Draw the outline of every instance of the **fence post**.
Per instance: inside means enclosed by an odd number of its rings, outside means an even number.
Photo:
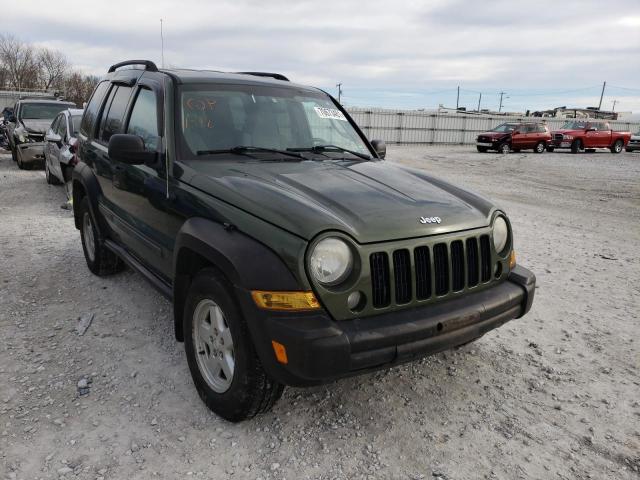
[[[402,135],[403,123],[404,113],[402,112],[397,112],[398,118],[398,125],[397,129],[398,129],[397,143],[400,144],[402,143]]]

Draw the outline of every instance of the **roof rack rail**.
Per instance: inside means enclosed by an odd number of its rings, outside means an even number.
[[[236,72],[239,74],[250,75],[262,77],[270,77],[279,80],[285,81],[289,81],[289,79],[285,76],[281,74],[276,73],[262,72]]]
[[[155,63],[151,61],[147,60],[128,60],[126,61],[120,62],[110,66],[108,70],[108,74],[114,72],[118,68],[125,66],[132,65],[144,65],[146,70],[154,72],[159,71]]]

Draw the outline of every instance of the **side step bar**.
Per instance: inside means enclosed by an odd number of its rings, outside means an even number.
[[[141,274],[155,288],[166,298],[171,301],[173,298],[173,293],[172,286],[158,276],[153,272],[147,268],[137,259],[123,248],[113,241],[109,239],[106,239],[104,244],[108,249],[112,251],[133,269]]]

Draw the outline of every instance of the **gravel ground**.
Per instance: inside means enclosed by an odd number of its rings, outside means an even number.
[[[45,185],[43,171],[19,171],[8,155],[0,155],[0,392],[0,479],[102,479],[183,478],[296,479],[468,479],[472,478],[637,479],[640,475],[640,351],[639,344],[640,154],[479,154],[466,147],[389,148],[391,160],[410,164],[494,198],[507,210],[513,223],[518,260],[537,274],[539,289],[531,312],[468,346],[397,368],[310,389],[288,389],[272,412],[236,426],[219,419],[205,408],[192,385],[182,345],[174,342],[170,304],[131,270],[104,279],[92,275],[86,267],[71,212],[61,210],[64,189]],[[77,334],[78,318],[93,313],[93,321],[84,335]],[[88,395],[78,396],[78,384],[88,387]]]

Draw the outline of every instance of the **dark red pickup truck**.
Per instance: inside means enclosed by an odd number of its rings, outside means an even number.
[[[551,143],[547,147],[547,151],[552,151],[557,148],[565,148],[570,149],[572,153],[577,153],[583,150],[592,151],[597,148],[608,148],[613,153],[620,153],[628,143],[631,136],[631,132],[624,132],[612,131],[609,122],[585,120],[572,120],[566,122],[560,130],[553,131]]]

